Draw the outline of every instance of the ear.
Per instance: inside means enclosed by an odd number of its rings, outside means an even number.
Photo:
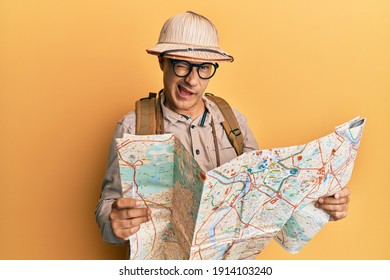
[[[158,56],[159,65],[161,70],[164,71],[164,64],[166,63],[163,57]]]

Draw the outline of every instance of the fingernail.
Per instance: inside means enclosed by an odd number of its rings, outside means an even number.
[[[319,198],[318,202],[322,204],[324,201],[324,199],[323,198]]]

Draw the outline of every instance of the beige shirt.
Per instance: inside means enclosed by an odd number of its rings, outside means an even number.
[[[173,133],[178,138],[188,151],[192,154],[204,171],[208,171],[217,167],[216,155],[212,130],[211,120],[214,120],[221,165],[237,156],[234,149],[230,143],[224,130],[221,124],[224,119],[222,114],[214,103],[203,97],[207,111],[207,113],[199,116],[195,119],[187,118],[171,110],[163,105],[164,99],[163,94],[161,100],[164,119],[164,127],[166,133]],[[125,243],[118,239],[114,236],[108,216],[111,210],[111,206],[114,200],[122,197],[122,190],[116,148],[116,138],[122,138],[124,133],[135,134],[136,116],[134,110],[126,115],[118,123],[111,143],[105,177],[102,186],[102,193],[95,212],[97,221],[105,241],[113,244],[121,244]],[[233,109],[235,115],[239,123],[244,140],[244,152],[258,149],[258,146],[244,116],[237,111]]]

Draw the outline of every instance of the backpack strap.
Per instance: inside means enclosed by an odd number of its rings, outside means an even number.
[[[136,135],[146,135],[163,134],[164,132],[162,113],[160,103],[160,96],[161,90],[158,94],[150,92],[148,97],[142,98],[136,102],[135,108],[136,114]]]
[[[162,91],[163,93],[163,89],[159,91],[157,99],[156,110],[156,134],[163,134],[165,133],[164,126],[162,110],[161,104],[161,100],[160,95]]]
[[[156,133],[156,93],[149,92],[149,97],[142,98],[136,102],[136,135],[150,135]]]
[[[223,98],[215,96],[210,93],[205,93],[205,96],[214,103],[216,104],[223,115],[224,119],[222,125],[226,133],[231,144],[234,148],[238,156],[243,153],[243,136],[239,125],[235,115],[233,111],[230,106]]]

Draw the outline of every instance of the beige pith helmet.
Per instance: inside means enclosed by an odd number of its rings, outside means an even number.
[[[221,49],[219,46],[218,32],[212,22],[205,17],[191,11],[187,11],[186,13],[179,14],[168,19],[162,27],[157,45],[152,48],[145,50],[150,54],[169,58],[191,60],[220,62],[221,61],[232,62],[234,58]]]

